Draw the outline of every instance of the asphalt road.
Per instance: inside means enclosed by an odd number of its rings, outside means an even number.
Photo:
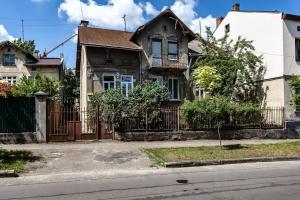
[[[55,176],[27,176],[14,179],[0,179],[0,199],[57,199],[70,199],[74,200],[81,199],[141,199],[145,200],[168,199],[202,199],[207,200],[214,199],[239,200],[237,199],[250,200],[300,200],[300,161],[291,161],[289,162],[259,163],[232,165],[199,167],[195,168],[171,169],[156,169],[145,171],[116,171],[108,173],[93,172],[76,174],[59,174]]]

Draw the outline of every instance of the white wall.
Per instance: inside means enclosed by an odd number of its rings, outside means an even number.
[[[284,72],[283,65],[284,61],[283,56],[283,22],[281,19],[281,13],[253,12],[242,12],[230,11],[227,15],[214,34],[217,38],[224,36],[225,30],[225,26],[230,23],[230,32],[229,34],[232,39],[236,39],[240,36],[252,41],[258,55],[263,55],[265,64],[267,68],[265,79],[273,78],[283,76]]]
[[[300,22],[287,20],[283,20],[284,45],[283,43],[284,49],[284,74],[287,75],[300,75],[300,62],[296,62],[295,55],[295,38],[300,38],[300,31],[297,31],[297,26],[300,26]]]

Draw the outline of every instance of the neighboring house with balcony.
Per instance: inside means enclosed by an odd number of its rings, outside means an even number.
[[[30,78],[34,79],[37,74],[46,75],[46,76],[54,78],[58,80],[62,80],[63,72],[63,59],[59,58],[52,58],[44,57],[38,58],[31,54],[18,47],[9,41],[0,42],[0,80],[7,82],[12,85],[14,84],[24,75]]]
[[[266,73],[263,81],[266,92],[266,106],[284,106],[286,109],[286,117],[293,117],[294,112],[289,104],[291,97],[292,91],[289,85],[289,77],[295,75],[300,75],[300,16],[285,13],[277,11],[254,11],[240,10],[240,4],[235,4],[225,17],[220,17],[217,21],[217,28],[213,35],[218,38],[225,36],[224,35],[226,31],[231,38],[235,40],[240,36],[252,41],[255,48],[256,53],[263,56],[263,60],[266,67]]]
[[[100,92],[111,88],[120,87],[123,94],[128,96],[128,92],[138,83],[148,83],[156,81],[167,87],[169,91],[169,96],[170,104],[180,104],[185,99],[190,99],[192,95],[188,82],[189,74],[189,54],[188,43],[196,38],[195,34],[169,9],[166,9],[153,19],[141,26],[134,32],[129,32],[88,27],[88,21],[82,21],[78,29],[78,39],[76,69],[77,74],[80,74],[80,103],[82,108],[87,107],[88,96],[96,92]]]

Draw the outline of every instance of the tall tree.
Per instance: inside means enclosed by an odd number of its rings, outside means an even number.
[[[35,41],[33,40],[22,41],[20,37],[19,39],[13,40],[12,43],[18,47],[29,53],[34,54],[38,54],[39,52],[36,48]]]
[[[79,99],[80,91],[79,86],[80,88],[80,82],[79,77],[78,77],[73,73],[71,69],[65,69],[64,76],[63,85],[62,83],[63,103],[65,105],[74,105],[76,99]]]
[[[238,102],[261,103],[264,97],[264,91],[262,87],[262,81],[266,70],[263,64],[263,57],[255,55],[255,49],[252,42],[240,37],[235,41],[229,38],[229,34],[225,34],[221,39],[216,39],[210,29],[207,29],[207,38],[203,40],[201,45],[202,55],[197,58],[196,65],[197,66],[195,73],[199,72],[199,69],[209,66],[216,70],[215,74],[220,75],[220,79],[218,82],[218,87],[213,87],[212,91],[210,91],[211,95],[220,95],[230,97],[231,100]],[[193,78],[199,79],[196,74]],[[201,81],[196,81],[196,83]]]

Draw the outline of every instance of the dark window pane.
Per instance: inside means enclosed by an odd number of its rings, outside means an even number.
[[[104,76],[104,81],[114,81],[114,76]]]
[[[168,88],[169,92],[169,96],[172,100],[173,92],[173,83],[172,79],[169,79]]]
[[[296,61],[300,61],[300,39],[296,39],[295,42],[295,47],[296,53],[295,51],[296,56],[295,54],[296,60]]]
[[[174,93],[173,97],[174,99],[178,99],[178,80],[176,79],[172,80],[175,82],[173,82],[174,86],[173,85],[174,90],[173,93]]]
[[[168,49],[170,54],[177,54],[177,43],[171,42],[169,42],[168,45],[169,45]]]
[[[153,57],[156,57],[161,58],[162,51],[161,46],[161,40],[155,39],[153,39],[152,42],[152,53]]]

